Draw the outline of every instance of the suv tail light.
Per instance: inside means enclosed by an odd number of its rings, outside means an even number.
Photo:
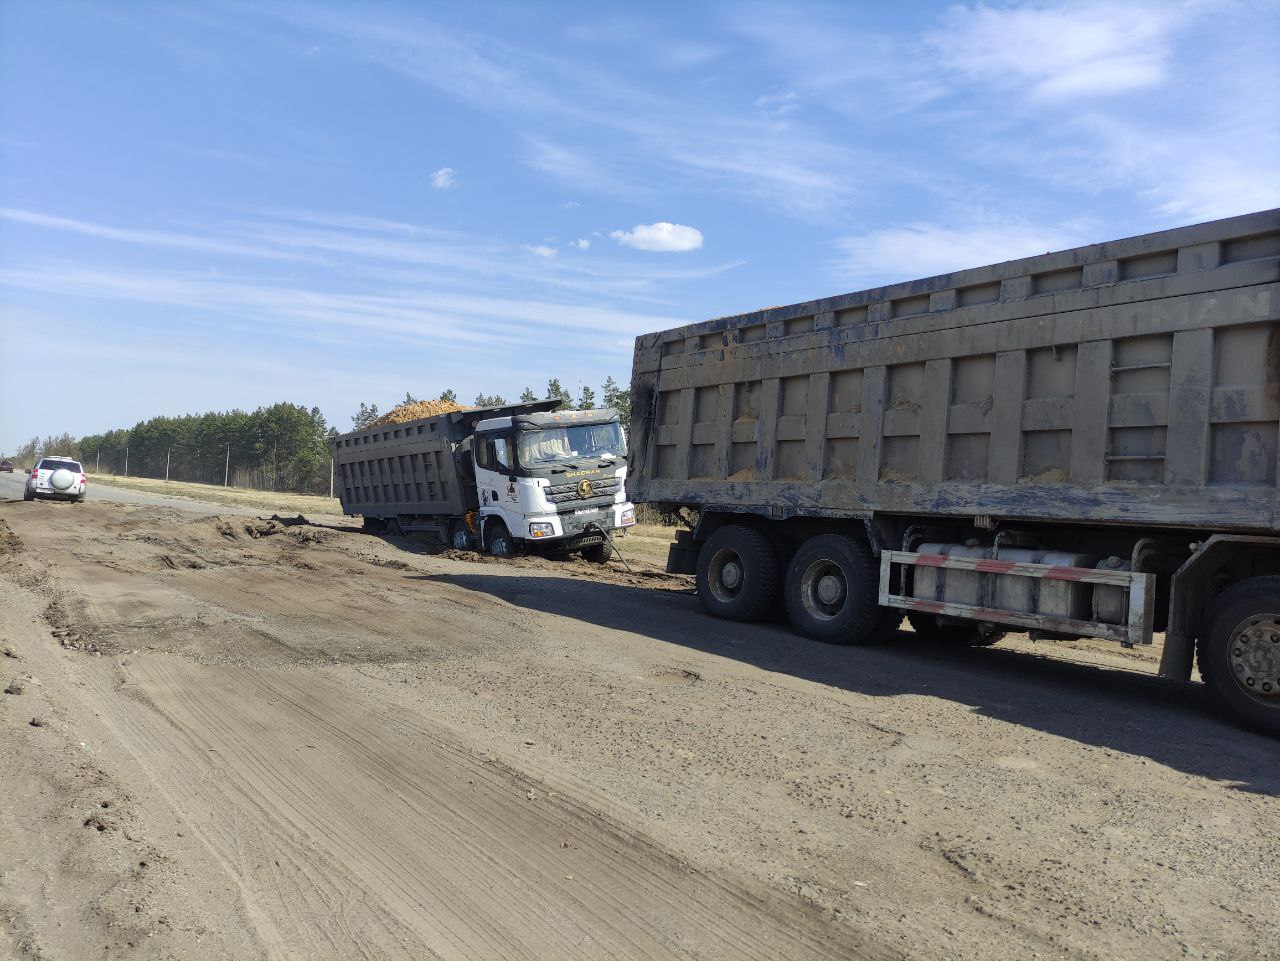
[[[87,478],[86,474],[82,472],[80,475],[80,484],[87,484]]]

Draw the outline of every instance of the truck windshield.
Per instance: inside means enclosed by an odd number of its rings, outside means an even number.
[[[616,460],[625,455],[625,443],[619,423],[568,426],[536,430],[522,430],[518,436],[518,453],[520,464],[526,467],[582,460]]]

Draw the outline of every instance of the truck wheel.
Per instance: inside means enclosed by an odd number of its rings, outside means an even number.
[[[362,518],[362,528],[364,533],[376,536],[383,534],[386,530],[386,522],[381,518],[366,516]]]
[[[458,550],[469,551],[474,550],[474,541],[472,536],[465,523],[466,522],[457,521],[453,523],[450,534],[450,543],[452,547]]]
[[[581,551],[581,557],[589,562],[603,564],[607,562],[612,556],[612,548],[606,543],[601,543],[588,546]]]
[[[721,527],[710,536],[699,552],[696,577],[698,595],[705,611],[714,617],[742,622],[753,622],[762,619],[770,609],[778,590],[778,568],[776,554],[767,537],[758,531],[737,525]]]
[[[1214,700],[1221,709],[1241,724],[1274,736],[1280,736],[1280,576],[1264,576],[1240,582],[1219,595],[1208,611],[1197,639],[1197,659],[1201,674]]]
[[[939,620],[938,616],[914,610],[906,615],[914,633],[925,639],[960,646],[989,646],[995,644],[1005,636],[1005,632],[979,622],[946,623]]]
[[[500,521],[494,521],[486,531],[488,551],[494,557],[508,557],[515,554],[515,543],[505,525]]]
[[[887,620],[877,602],[877,571],[871,551],[865,543],[840,535],[819,535],[805,542],[795,554],[788,569],[784,591],[789,618],[796,630],[803,635],[824,642],[842,644],[863,644],[882,639],[886,633]]]
[[[33,501],[35,498],[34,493],[29,490],[24,488],[23,499],[25,501]]]

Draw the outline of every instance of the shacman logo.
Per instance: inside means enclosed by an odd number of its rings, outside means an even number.
[[[590,497],[592,490],[592,484],[590,480],[584,479],[578,483],[577,488],[578,496],[583,499]]]

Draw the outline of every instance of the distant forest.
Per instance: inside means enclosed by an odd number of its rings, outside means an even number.
[[[77,438],[70,434],[33,438],[10,455],[17,469],[27,469],[40,457],[61,453],[79,459],[88,471],[156,478],[170,479],[215,484],[229,481],[232,485],[268,490],[325,493],[329,490],[330,460],[329,439],[342,431],[328,424],[318,408],[283,402],[249,412],[237,410],[171,417],[155,417],[132,426]],[[608,407],[618,410],[625,425],[630,419],[629,388],[619,386],[611,376],[603,383],[599,396],[591,387],[583,386],[576,397],[556,379],[549,380],[544,397],[560,399],[563,408],[589,409]],[[363,427],[381,415],[377,404],[360,403],[348,429]],[[503,395],[480,395],[471,402],[475,406],[499,406],[509,402]],[[541,399],[527,386],[516,400],[529,401]],[[444,390],[438,397],[460,403],[454,390]],[[420,400],[407,393],[404,402]]]

